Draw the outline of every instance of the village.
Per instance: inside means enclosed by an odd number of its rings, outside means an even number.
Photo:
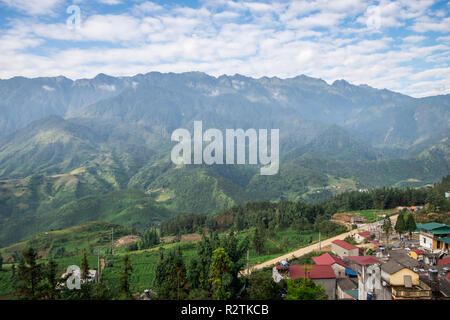
[[[423,224],[417,223],[417,229],[410,234],[403,235],[393,232],[389,238],[382,230],[382,223],[378,222],[367,226],[363,224],[358,225],[363,231],[356,230],[344,240],[337,239],[332,241],[330,245],[314,250],[322,255],[311,257],[315,264],[309,265],[301,265],[291,264],[284,260],[273,267],[272,271],[273,281],[278,282],[284,279],[307,278],[324,287],[329,300],[421,300],[450,299],[450,257],[449,253],[450,239],[450,225],[433,222]],[[355,221],[351,223],[358,223],[362,220]]]

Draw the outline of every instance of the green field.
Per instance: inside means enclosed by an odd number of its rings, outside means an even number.
[[[385,210],[369,209],[371,210],[367,210],[353,211],[347,213],[350,213],[355,214],[364,217],[369,223],[377,221],[382,220],[382,216],[385,215],[389,216],[393,214],[393,210]]]

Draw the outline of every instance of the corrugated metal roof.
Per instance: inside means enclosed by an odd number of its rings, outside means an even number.
[[[289,268],[290,279],[295,279],[299,278],[318,279],[335,279],[336,277],[334,271],[330,265],[313,265],[307,266],[291,265]],[[306,273],[306,277],[305,274],[305,267],[307,268]]]
[[[358,289],[353,289],[355,290],[344,290],[344,292],[345,292],[355,299],[356,300],[358,300]]]
[[[405,269],[405,267],[396,262],[392,260],[391,261],[384,263],[381,267],[381,269],[385,272],[389,274],[393,274],[403,269]]]
[[[342,240],[334,240],[332,243],[341,247],[348,250],[357,249],[357,247],[349,243]]]
[[[338,257],[333,256],[328,253],[325,253],[320,256],[314,257],[312,257],[312,259],[316,264],[317,265],[332,265],[336,263],[344,267],[347,267],[343,261]]]

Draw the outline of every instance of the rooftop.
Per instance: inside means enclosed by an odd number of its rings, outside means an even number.
[[[359,232],[358,235],[365,238],[369,237],[372,233],[373,232],[366,231],[364,232]]]
[[[334,271],[330,265],[308,265],[304,266],[296,265],[291,265],[289,268],[290,278],[293,279],[301,278],[305,278],[305,267],[307,268],[306,273],[306,277],[309,279],[335,279],[336,277]]]
[[[427,230],[425,231],[430,231],[437,228],[445,227],[448,225],[434,222],[429,222],[431,223],[422,224],[418,223],[417,226],[418,229]]]
[[[431,233],[436,234],[450,234],[450,226],[444,224],[433,222],[425,224],[417,224],[417,229],[420,230]]]
[[[401,270],[407,268],[402,265],[392,260],[382,265],[381,268],[383,271],[389,274],[393,274]]]
[[[440,266],[449,265],[450,263],[450,257],[446,257],[446,258],[441,259],[438,261],[438,265]]]
[[[400,249],[398,250],[389,250],[388,252],[390,260],[393,260],[398,263],[406,267],[411,269],[419,266],[419,262],[416,260],[410,257],[406,250]]]
[[[344,258],[347,259],[361,266],[371,265],[377,263],[382,263],[378,259],[372,256],[350,256]]]
[[[320,256],[316,257],[312,257],[312,259],[315,263],[317,265],[332,265],[336,263],[346,268],[348,268],[347,267],[343,261],[339,257],[333,256],[328,253],[325,253]]]
[[[341,278],[337,280],[337,285],[343,290],[349,290],[358,289],[358,282],[350,278]]]
[[[359,248],[349,243],[342,240],[334,240],[332,243],[343,248],[347,250],[357,249]]]

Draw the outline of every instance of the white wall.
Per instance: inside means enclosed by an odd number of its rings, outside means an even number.
[[[431,238],[427,237],[422,234],[420,234],[419,239],[420,243],[419,241],[420,246],[425,247],[431,249],[433,249],[433,240]]]

